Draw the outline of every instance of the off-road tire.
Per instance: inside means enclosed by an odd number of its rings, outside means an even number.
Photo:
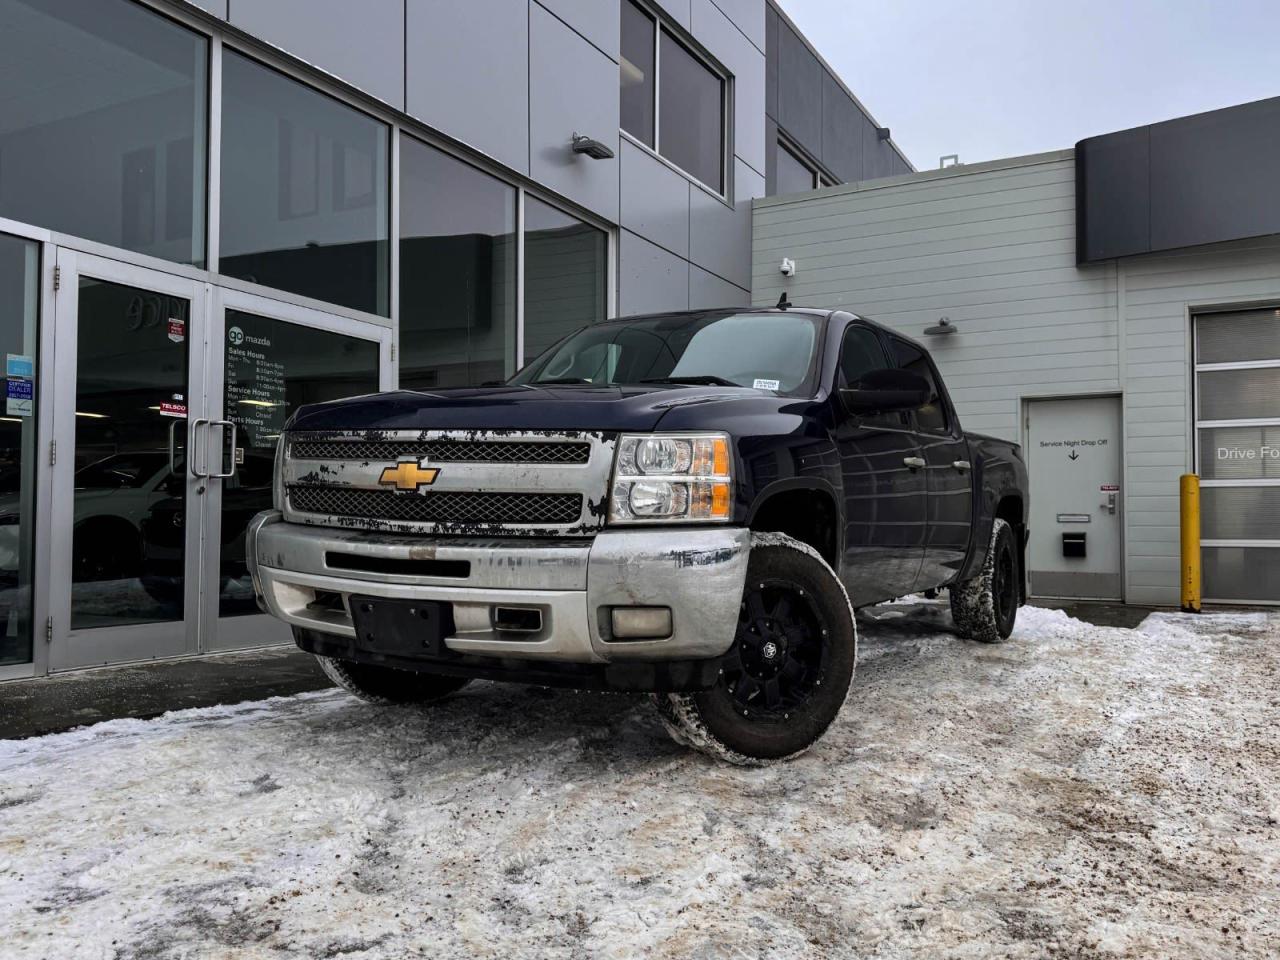
[[[986,643],[999,643],[1008,638],[1013,630],[1021,597],[1019,555],[1013,529],[1006,521],[998,518],[994,520],[989,547],[980,574],[975,578],[952,585],[949,589],[951,611],[956,631],[964,638]]]
[[[797,756],[816,742],[836,718],[849,693],[856,664],[857,637],[853,610],[840,579],[814,548],[780,533],[753,533],[746,582],[735,642],[724,656],[719,680],[713,689],[692,693],[654,694],[654,702],[672,739],[726,762],[742,765],[760,765]],[[765,660],[762,652],[772,643],[773,651]]]
[[[381,705],[423,704],[437,701],[463,688],[471,681],[467,678],[463,678],[405,670],[316,655],[316,659],[323,672],[336,684],[363,701]]]

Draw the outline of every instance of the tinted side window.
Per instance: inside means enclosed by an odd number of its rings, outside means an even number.
[[[932,432],[947,432],[949,428],[944,404],[941,399],[936,377],[926,356],[920,348],[900,340],[893,339],[893,349],[898,366],[924,377],[928,381],[930,388],[930,398],[928,402],[916,410],[916,420],[920,429]]]
[[[871,371],[884,368],[888,365],[878,337],[868,328],[854,325],[847,328],[844,336],[841,355],[840,367],[844,385],[850,387],[856,387],[862,376]]]

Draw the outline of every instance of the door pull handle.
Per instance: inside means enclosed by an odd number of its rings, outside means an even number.
[[[904,457],[903,462],[907,467],[913,470],[925,467],[926,465],[926,460],[919,457]]]
[[[206,476],[212,479],[228,479],[234,476],[236,472],[235,454],[237,435],[237,426],[232,420],[210,420],[210,427],[230,427],[230,443],[232,452],[231,469],[227,471],[207,471]]]
[[[966,460],[957,460],[952,462],[953,468],[962,472],[970,470],[971,466],[970,462]]]
[[[188,461],[192,476],[203,479],[208,479],[209,475],[207,462],[203,462],[197,457],[200,447],[197,439],[200,427],[211,422],[208,418],[195,418],[189,422]],[[203,459],[207,461],[207,450],[206,455]]]

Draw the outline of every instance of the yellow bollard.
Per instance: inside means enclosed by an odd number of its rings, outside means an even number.
[[[1183,474],[1180,479],[1181,553],[1181,609],[1186,612],[1201,612],[1200,481],[1196,474]]]

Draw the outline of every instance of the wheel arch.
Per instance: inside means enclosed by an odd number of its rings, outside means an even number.
[[[835,489],[828,483],[818,478],[796,478],[772,482],[759,492],[748,513],[747,524],[752,531],[783,533],[815,549],[838,575],[842,565],[844,530]]]

